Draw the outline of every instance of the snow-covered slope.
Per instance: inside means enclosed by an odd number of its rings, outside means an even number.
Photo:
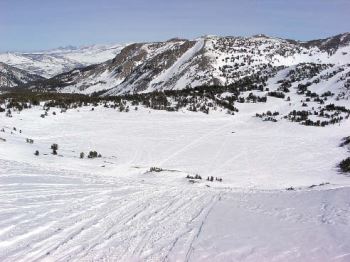
[[[33,81],[41,80],[45,78],[42,77],[34,74],[31,74],[25,71],[6,64],[0,62],[0,90],[4,88],[9,88],[24,84]]]
[[[325,39],[306,42],[301,42],[259,35],[247,38],[239,37],[228,37],[206,36],[194,40],[172,39],[165,42],[132,44],[124,48],[114,59],[96,66],[78,69],[53,77],[54,81],[41,83],[31,88],[43,89],[48,88],[70,93],[84,93],[88,94],[98,91],[105,90],[107,95],[148,92],[159,90],[183,89],[203,85],[227,85],[240,79],[254,74],[263,77],[271,77],[278,71],[286,67],[292,67],[301,63],[330,64],[347,67],[350,62],[350,33],[340,35]]]
[[[115,57],[125,45],[117,44],[109,45],[101,45],[85,46],[77,48],[73,47],[60,48],[52,50],[38,52],[26,53],[15,52],[1,53],[0,56],[0,61],[27,71],[33,74],[40,75],[47,78],[61,73],[66,72],[78,67],[84,67],[90,65],[104,62]]]
[[[350,178],[338,172],[337,163],[350,155],[347,147],[338,147],[342,137],[349,136],[350,119],[346,119],[339,124],[322,127],[309,127],[278,118],[278,122],[262,121],[254,115],[274,109],[282,114],[301,107],[300,96],[290,92],[291,102],[271,97],[264,103],[239,103],[239,113],[233,116],[218,108],[207,114],[182,110],[175,112],[160,111],[142,107],[125,113],[103,105],[72,108],[60,114],[60,108],[51,107],[45,119],[39,116],[45,112],[42,105],[20,111],[12,110],[12,117],[6,117],[5,112],[0,113],[0,167],[0,260],[5,262],[20,261],[279,261],[349,261],[350,245]],[[92,159],[80,158],[80,152],[86,152],[97,150],[103,157]],[[50,145],[58,143],[58,155],[52,155]],[[192,182],[185,176],[201,175],[203,179]],[[209,176],[224,178],[222,182],[205,180]],[[150,172],[151,167],[162,168],[160,172]],[[329,97],[330,102],[344,103]],[[26,138],[34,139],[33,143],[27,143]],[[33,155],[36,149],[41,153],[37,156]],[[284,76],[286,72],[282,72],[276,78]],[[308,107],[318,107],[315,102]],[[274,80],[269,88],[274,89]],[[295,190],[285,190],[291,186]]]

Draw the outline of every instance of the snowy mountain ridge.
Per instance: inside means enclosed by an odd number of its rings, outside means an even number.
[[[104,92],[108,95],[128,94],[167,90],[176,90],[204,85],[215,85],[224,86],[235,82],[242,78],[256,74],[262,77],[270,77],[280,70],[305,63],[321,64],[332,64],[335,70],[339,67],[347,67],[350,62],[350,34],[346,33],[325,39],[303,42],[260,35],[249,37],[232,37],[204,36],[193,40],[173,39],[164,42],[142,43],[137,43],[126,46],[112,59],[100,64],[76,69],[53,77],[49,82],[35,83],[31,88],[55,90],[61,92],[90,94],[96,92]]]

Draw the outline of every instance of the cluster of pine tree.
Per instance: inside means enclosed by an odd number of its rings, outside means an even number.
[[[344,106],[336,106],[333,104],[328,104],[317,111],[303,110],[300,111],[294,110],[284,117],[286,119],[293,122],[298,122],[303,125],[310,126],[318,126],[323,127],[332,124],[336,124],[341,122],[341,121],[350,117],[350,110],[345,108]],[[320,119],[314,120],[308,119],[310,115],[316,116]]]
[[[48,116],[47,112],[52,108],[60,108],[62,113],[69,109],[75,109],[84,106],[95,106],[102,105],[106,107],[112,107],[122,112],[128,112],[130,109],[128,104],[135,106],[135,110],[139,105],[158,110],[176,111],[183,108],[194,111],[209,113],[210,109],[217,108],[223,108],[233,113],[238,111],[234,105],[235,102],[266,102],[266,96],[260,97],[250,93],[246,99],[240,97],[241,93],[254,90],[263,91],[267,78],[255,75],[241,79],[232,84],[225,86],[201,86],[189,89],[177,90],[169,90],[140,94],[130,94],[118,96],[100,96],[104,93],[96,93],[90,96],[78,94],[69,94],[50,92],[37,92],[34,90],[22,89],[0,95],[1,112],[6,109],[19,111],[36,106],[42,105],[45,112],[41,117]],[[223,92],[229,92],[233,95],[226,99],[219,98]]]
[[[278,122],[277,121],[275,117],[279,115],[279,112],[276,111],[272,113],[271,111],[267,111],[266,113],[261,113],[263,114],[256,113],[256,117],[260,118],[264,121]]]

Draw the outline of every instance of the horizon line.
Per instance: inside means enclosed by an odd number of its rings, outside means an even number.
[[[241,35],[231,35],[209,34],[205,34],[197,37],[191,38],[176,36],[169,38],[165,40],[143,41],[129,41],[113,42],[109,41],[104,43],[95,43],[87,44],[89,43],[79,45],[69,44],[46,49],[26,50],[12,50],[0,51],[0,54],[13,53],[19,53],[23,54],[28,53],[33,54],[37,53],[57,50],[62,49],[79,49],[86,48],[94,46],[113,45],[125,45],[125,46],[137,43],[154,43],[165,42],[177,39],[182,40],[188,40],[190,41],[206,37],[219,37],[226,38],[224,37],[243,38],[251,38],[260,36],[274,39],[289,40],[300,42],[308,42],[320,40],[324,40],[338,36],[348,34],[350,34],[350,30],[346,32],[338,33],[325,37],[309,39],[310,40],[302,40],[290,38],[275,36],[263,33],[255,34],[247,36]]]

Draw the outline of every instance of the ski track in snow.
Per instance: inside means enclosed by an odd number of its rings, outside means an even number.
[[[67,175],[67,184],[24,183],[2,186],[0,213],[1,218],[0,253],[0,261],[35,261],[50,258],[56,261],[72,261],[109,259],[113,260],[128,259],[127,254],[145,260],[162,260],[166,258],[179,240],[196,231],[204,218],[202,214],[208,209],[207,204],[215,199],[216,193],[201,189],[171,187],[167,186],[141,185],[129,185],[118,180],[115,184],[74,183],[70,183]],[[1,164],[9,164],[2,161]]]
[[[80,179],[67,173],[52,170],[49,182],[20,182],[34,171],[38,173],[46,171],[34,166],[33,169],[22,175],[0,172],[0,180],[11,174],[18,183],[1,183],[0,206],[0,261],[7,261],[192,261],[258,261],[301,261],[304,257],[308,261],[347,261],[349,247],[350,204],[346,197],[349,192],[348,188],[324,190],[288,192],[284,191],[250,191],[244,192],[186,185],[169,185],[149,183],[135,180],[132,184],[128,178],[111,179],[102,177],[96,181],[93,176],[89,181],[89,174],[84,174]],[[11,165],[15,164],[0,159],[1,166]],[[63,178],[65,182],[57,183],[53,182]]]

